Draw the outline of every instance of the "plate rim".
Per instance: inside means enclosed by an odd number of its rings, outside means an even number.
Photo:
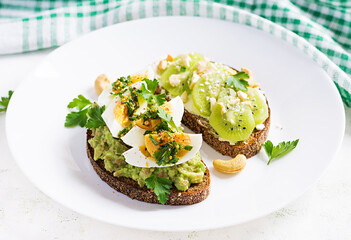
[[[337,94],[339,103],[338,106],[344,111],[341,111],[341,123],[343,131],[339,133],[337,146],[332,155],[332,157],[325,168],[313,182],[312,182],[302,191],[293,198],[286,202],[267,211],[263,211],[263,213],[254,217],[235,223],[230,222],[224,225],[222,224],[219,226],[215,225],[212,227],[205,226],[207,227],[172,228],[164,228],[160,229],[155,227],[131,226],[122,221],[118,224],[114,221],[109,221],[85,212],[78,211],[67,204],[62,203],[46,192],[28,176],[28,174],[18,160],[15,153],[15,148],[10,136],[9,122],[12,115],[13,101],[10,102],[9,107],[9,112],[6,116],[5,125],[6,135],[11,153],[22,172],[31,183],[46,195],[59,204],[83,215],[95,219],[108,223],[132,229],[137,229],[159,231],[171,231],[175,232],[182,231],[196,231],[214,229],[243,224],[263,217],[278,210],[302,196],[307,191],[323,176],[330,166],[335,160],[336,154],[339,152],[344,135],[345,129],[345,113],[343,107],[344,106],[340,95],[335,85],[332,83],[333,91]],[[93,34],[97,34],[101,31],[108,31],[108,29],[121,25],[130,24],[134,24],[137,22],[152,21],[164,18],[179,18],[202,19],[214,21],[222,21],[218,19],[211,19],[202,17],[184,16],[166,16],[162,17],[139,19],[127,22],[125,22],[109,26],[87,34],[67,43],[53,51],[44,58],[19,85],[16,89],[20,89],[24,82],[30,81],[32,75],[37,68],[50,57],[65,46],[73,44],[77,41],[81,41]],[[239,23],[231,22],[234,24],[244,25],[253,28],[255,27]],[[16,91],[13,97],[17,99]],[[303,54],[308,58],[311,57],[305,54]],[[260,31],[266,32],[265,31],[255,28]],[[318,63],[314,62],[316,64],[320,67]],[[330,76],[327,77],[331,80]]]

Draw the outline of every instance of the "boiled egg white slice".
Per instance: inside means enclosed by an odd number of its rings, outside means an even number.
[[[171,104],[172,111],[170,115],[172,116],[173,120],[176,125],[176,126],[180,126],[181,122],[184,112],[184,105],[182,99],[178,96],[169,101],[170,106]]]
[[[145,135],[144,137],[145,130],[142,129],[136,126],[127,133],[122,139],[128,145],[133,147],[127,151],[123,153],[126,162],[131,165],[138,167],[150,168],[153,167],[166,167],[180,164],[184,163],[193,158],[200,149],[202,144],[202,134],[188,134],[191,140],[192,149],[185,154],[176,164],[171,164],[159,166],[155,161],[147,157],[140,151],[139,146],[145,146]]]
[[[99,106],[103,106],[108,107],[109,105],[112,101],[115,96],[111,94],[112,92],[112,86],[102,91],[98,98],[97,102]]]
[[[111,102],[105,110],[101,116],[105,122],[111,133],[113,137],[117,138],[118,133],[125,128],[116,120],[114,110],[120,98],[119,96],[115,96]]]
[[[101,107],[103,105],[107,106],[103,114],[101,115],[106,124],[110,131],[113,137],[117,138],[120,131],[124,129],[124,125],[123,127],[120,122],[117,121],[115,115],[114,110],[116,106],[120,100],[119,96],[110,95],[114,97],[113,98],[109,103],[107,99],[105,103],[101,105],[98,103]],[[144,100],[136,112],[138,114],[145,112],[147,109],[147,104]],[[140,89],[141,85],[145,83],[143,82],[137,82],[133,84],[132,83],[131,87],[135,87],[136,89]],[[130,94],[129,90],[122,95],[126,95]]]
[[[121,140],[126,144],[132,147],[137,147],[143,145],[145,145],[144,134],[146,130],[141,128],[137,126],[134,126],[125,136],[121,137]]]

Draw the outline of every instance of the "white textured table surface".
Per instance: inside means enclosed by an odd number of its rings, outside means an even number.
[[[0,239],[146,239],[236,239],[351,239],[351,109],[346,109],[346,127],[344,139],[341,148],[333,162],[323,177],[307,192],[300,198],[282,209],[263,218],[241,225],[215,230],[195,232],[162,232],[144,231],[119,227],[97,221],[74,212],[60,205],[45,195],[29,182],[27,178],[23,176],[10,153],[5,134],[5,114],[0,114]],[[0,56],[0,96],[6,96],[8,90],[15,89],[21,81],[51,50],[33,53],[7,56]],[[23,116],[23,122],[25,125],[25,118],[30,116]],[[319,137],[323,137],[323,131]]]

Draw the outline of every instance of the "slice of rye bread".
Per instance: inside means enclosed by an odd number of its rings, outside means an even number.
[[[152,203],[159,203],[156,194],[151,190],[146,187],[140,187],[137,182],[130,178],[122,177],[116,177],[110,172],[105,169],[103,160],[100,159],[96,161],[93,158],[94,154],[94,150],[89,144],[88,140],[92,138],[92,131],[87,129],[87,153],[91,163],[94,169],[100,178],[104,181],[111,187],[117,191],[122,193],[133,199],[145,202]],[[170,193],[166,205],[189,205],[193,204],[198,203],[206,199],[210,192],[210,175],[209,170],[206,166],[206,170],[202,182],[197,184],[192,184],[187,191],[181,191],[177,190],[174,186],[170,189]]]
[[[266,140],[268,135],[270,124],[270,109],[268,106],[269,115],[263,124],[266,125],[264,129],[259,131],[255,129],[250,136],[248,140],[237,142],[234,146],[227,141],[220,140],[218,135],[209,123],[207,119],[197,115],[191,113],[185,109],[182,121],[183,124],[196,133],[202,133],[203,140],[208,144],[214,149],[224,155],[230,156],[234,158],[239,154],[242,154],[249,158],[256,155],[260,150],[263,144]]]

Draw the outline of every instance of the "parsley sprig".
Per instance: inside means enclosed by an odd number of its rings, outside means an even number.
[[[279,158],[285,155],[293,150],[297,145],[299,141],[299,139],[297,139],[297,140],[285,142],[284,141],[275,146],[273,144],[270,140],[266,141],[263,145],[265,151],[269,158],[269,160],[267,164],[268,165],[270,164],[271,160]]]
[[[179,133],[179,129],[174,122],[173,117],[169,114],[163,109],[161,107],[157,107],[158,111],[158,116],[165,121],[172,127],[178,131]]]
[[[250,76],[246,73],[242,71],[241,71],[229,77],[226,81],[226,85],[227,85],[235,90],[236,92],[240,90],[243,91],[247,91],[248,89],[249,83],[244,79],[248,79],[249,77]]]
[[[87,129],[96,128],[106,125],[104,121],[101,116],[105,109],[105,106],[99,107],[97,104],[93,103],[82,95],[80,95],[69,103],[67,107],[72,111],[66,116],[65,127],[73,127],[77,126],[84,127],[89,128]]]
[[[0,108],[0,112],[6,112],[8,107],[9,102],[14,92],[15,91],[10,90],[8,93],[8,97],[1,97],[0,106],[3,106],[1,107]]]
[[[154,175],[151,176],[145,180],[146,186],[150,189],[154,190],[154,192],[157,196],[159,201],[161,204],[165,204],[167,201],[169,197],[170,190],[172,187],[172,183],[169,179],[161,177],[158,177]]]
[[[146,83],[144,84],[143,84],[138,92],[138,94],[144,98],[148,103],[156,102],[157,105],[160,106],[164,104],[166,100],[166,95],[164,94],[158,94],[156,95],[154,94],[158,85],[158,80],[156,79],[153,80],[147,79],[146,78],[142,80]]]

